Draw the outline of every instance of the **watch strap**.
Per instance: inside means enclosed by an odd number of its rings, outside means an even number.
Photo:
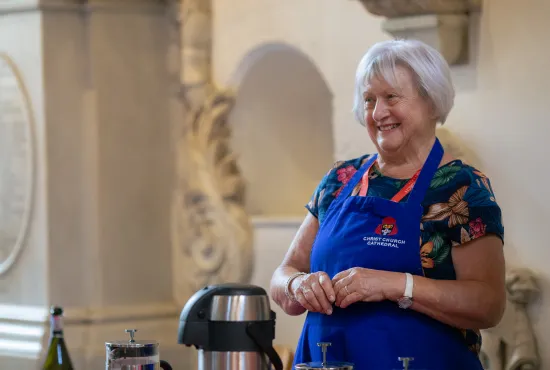
[[[413,276],[409,273],[405,273],[406,277],[406,281],[404,297],[412,298],[413,296],[413,287],[414,283],[413,280]]]

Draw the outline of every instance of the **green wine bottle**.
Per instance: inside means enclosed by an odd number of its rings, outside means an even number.
[[[50,311],[51,331],[48,349],[42,370],[74,370],[64,339],[63,326],[62,317],[63,319],[63,309],[60,307],[52,306]]]

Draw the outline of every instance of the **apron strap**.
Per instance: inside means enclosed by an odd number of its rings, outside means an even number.
[[[344,187],[339,195],[335,201],[342,202],[349,197],[356,185],[360,182],[363,175],[366,171],[368,171],[373,162],[377,159],[377,153],[371,155],[367,160],[354,175],[348,182]]]
[[[438,168],[444,154],[444,150],[437,136],[435,142],[426,161],[423,166],[415,185],[409,196],[407,203],[416,203],[421,204],[430,185],[434,175]]]
[[[433,177],[438,168],[444,153],[443,147],[436,136],[435,142],[425,163],[422,168],[417,180],[408,198],[407,202],[415,202],[421,204],[424,198]],[[333,201],[340,203],[344,201],[348,198],[355,187],[361,180],[366,171],[368,171],[371,166],[377,158],[377,152],[369,157],[367,161],[365,162],[344,187],[338,197]]]

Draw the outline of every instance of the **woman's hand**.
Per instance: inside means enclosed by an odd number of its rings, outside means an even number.
[[[314,312],[322,312],[329,315],[332,314],[332,303],[334,302],[336,295],[331,281],[328,275],[324,272],[316,272],[310,274],[299,276],[292,281],[290,289],[291,293],[302,306],[309,311]]]
[[[375,302],[390,299],[389,295],[391,291],[398,290],[402,283],[402,291],[404,292],[406,279],[405,274],[371,269],[354,267],[350,269],[343,271],[334,276],[332,281],[336,295],[336,305],[342,308],[345,308],[353,303],[361,301],[366,302]]]

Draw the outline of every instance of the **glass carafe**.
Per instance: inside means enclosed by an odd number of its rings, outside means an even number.
[[[125,331],[130,334],[130,341],[120,341],[106,342],[106,370],[172,370],[170,364],[160,359],[159,354],[159,344],[155,341],[140,340],[138,341],[133,338],[137,329],[126,329]]]

